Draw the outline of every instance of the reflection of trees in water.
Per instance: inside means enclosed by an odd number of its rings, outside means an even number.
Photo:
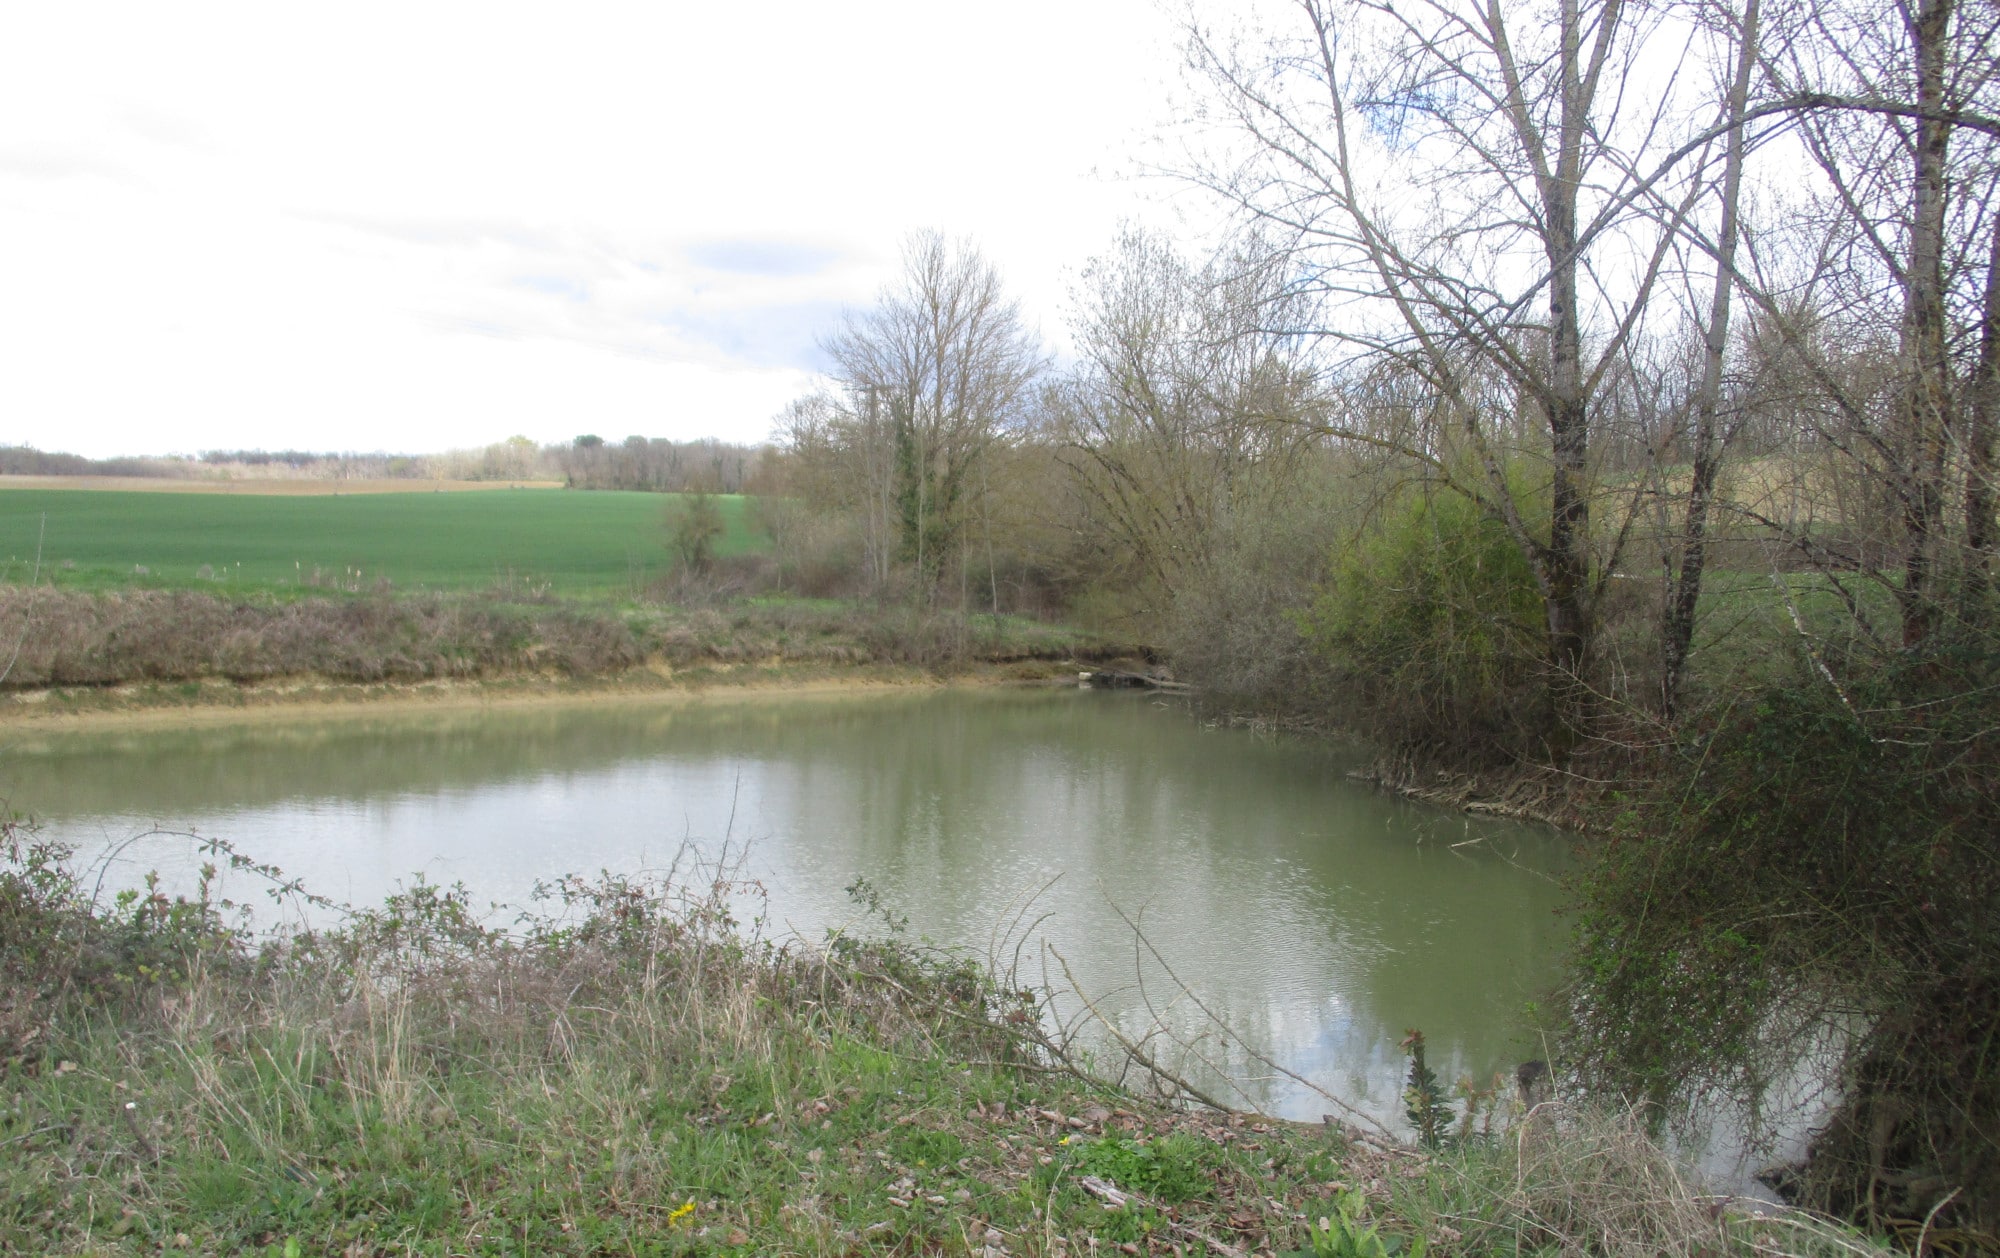
[[[592,866],[631,852],[641,829],[652,852],[682,835],[718,841],[740,791],[733,837],[758,842],[757,862],[783,878],[779,918],[800,925],[850,916],[837,888],[865,872],[918,934],[983,950],[1008,903],[1060,872],[1030,914],[1120,1026],[1143,1031],[1130,934],[1106,901],[1138,915],[1164,958],[1251,1044],[1390,1114],[1402,1061],[1393,1044],[1407,1026],[1425,1028],[1446,1081],[1501,1063],[1509,1033],[1559,947],[1555,887],[1507,860],[1543,868],[1560,858],[1557,842],[1503,823],[1482,827],[1394,801],[1344,781],[1338,756],[1324,746],[1207,727],[1128,696],[1006,692],[719,699],[665,704],[486,712],[50,738],[16,745],[6,763],[37,798],[15,802],[59,816],[144,815],[179,823],[222,812],[271,811],[266,824],[284,826],[285,811],[331,801],[379,814],[368,858],[414,869],[430,854],[405,849],[430,841],[446,867],[489,875]],[[1159,1006],[1174,995],[1154,966],[1146,976]],[[534,822],[567,828],[559,844],[527,832]],[[1183,1035],[1203,1029],[1177,1011]]]

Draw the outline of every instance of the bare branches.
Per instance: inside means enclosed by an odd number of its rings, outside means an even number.
[[[1661,36],[1658,21],[1615,0],[1563,0],[1530,19],[1491,0],[1428,0],[1414,5],[1300,0],[1301,37],[1248,66],[1196,31],[1190,52],[1238,126],[1240,160],[1199,166],[1193,177],[1272,230],[1305,268],[1318,311],[1313,336],[1358,363],[1406,371],[1420,384],[1435,425],[1416,443],[1345,424],[1320,429],[1404,452],[1502,522],[1532,571],[1545,611],[1556,754],[1587,721],[1582,703],[1602,579],[1637,513],[1629,502],[1605,553],[1596,553],[1594,447],[1606,422],[1607,381],[1666,319],[1653,300],[1682,223],[1705,192],[1700,169],[1680,165],[1709,147],[1713,135],[1675,145],[1687,102],[1677,73],[1655,88],[1627,71]],[[1529,519],[1516,493],[1525,466],[1546,490],[1547,515]],[[1656,214],[1655,201],[1670,188],[1675,209]]]
[[[969,545],[971,526],[988,518],[977,502],[989,485],[982,466],[992,448],[1022,427],[1046,360],[1014,301],[1006,297],[998,273],[970,243],[927,231],[905,241],[902,275],[884,289],[873,308],[848,312],[842,328],[824,342],[843,395],[795,404],[791,426],[809,434],[810,445],[793,438],[794,451],[843,468],[832,479],[866,523],[872,574],[880,585],[896,563],[913,565],[922,589],[934,593],[945,567]]]
[[[1284,256],[1252,247],[1197,268],[1159,237],[1133,231],[1122,236],[1111,254],[1090,263],[1073,298],[1073,323],[1082,361],[1061,390],[1056,407],[1059,438],[1090,510],[1164,598],[1171,598],[1187,574],[1206,570],[1227,521],[1248,503],[1280,493],[1300,447],[1310,440],[1319,399],[1290,325],[1303,315],[1303,302],[1285,290]]]

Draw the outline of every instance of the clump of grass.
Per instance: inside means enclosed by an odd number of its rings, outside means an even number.
[[[1842,1226],[1799,1211],[1767,1209],[1707,1193],[1650,1137],[1638,1117],[1627,1111],[1553,1104],[1540,1107],[1497,1139],[1465,1142],[1447,1154],[1427,1159],[1413,1153],[1390,1159],[1372,1185],[1371,1196],[1415,1234],[1430,1238],[1431,1252],[1578,1255],[1642,1258],[1676,1255],[1693,1258],[1727,1254],[1852,1256],[1894,1252]]]

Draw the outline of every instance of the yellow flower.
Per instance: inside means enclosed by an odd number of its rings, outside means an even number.
[[[696,1209],[696,1204],[692,1199],[672,1211],[668,1217],[669,1225],[679,1224]]]
[[[1066,1135],[1057,1143],[1060,1145],[1069,1145],[1072,1141],[1073,1137],[1070,1135]]]

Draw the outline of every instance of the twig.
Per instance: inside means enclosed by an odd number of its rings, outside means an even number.
[[[1772,582],[1783,598],[1790,619],[1811,662],[1831,688],[1866,736],[1875,741],[1841,685],[1814,645],[1790,590],[1778,574],[1772,573]]]
[[[39,1135],[63,1131],[65,1124],[58,1123],[43,1126],[4,1140],[0,1140],[0,1148],[30,1140]]]
[[[160,1152],[140,1128],[136,1113],[137,1107],[136,1102],[128,1101],[122,1105],[120,1112],[135,1139],[151,1161],[156,1162],[160,1160]]]
[[[1195,1006],[1228,1038],[1234,1041],[1249,1057],[1312,1091],[1373,1128],[1391,1141],[1397,1140],[1394,1133],[1376,1119],[1310,1080],[1284,1066],[1257,1050],[1231,1031],[1227,1023],[1212,1011],[1179,976],[1127,913],[1107,895],[1107,902],[1134,933],[1138,940],[1161,966],[1168,978],[1181,988]]]
[[[1215,1251],[1238,1258],[1244,1258],[1245,1250],[1223,1241],[1191,1225],[1175,1219],[1168,1209],[1150,1201],[1140,1194],[1128,1192],[1096,1176],[1082,1176],[1077,1183],[1088,1193],[1114,1208],[1122,1209],[1132,1202],[1153,1209],[1164,1218],[1169,1228]]]
[[[1157,1063],[1143,1048],[1124,1034],[1095,1005],[1076,980],[1066,959],[1053,945],[1044,945],[1050,953],[1055,955],[1072,989],[1101,1026],[1116,1040],[1129,1057],[1160,1079],[1165,1081],[1203,1105],[1220,1112],[1232,1112],[1232,1107],[1222,1103],[1188,1081]]]
[[[1937,1202],[1927,1214],[1919,1234],[1917,1242],[1913,1249],[1913,1254],[1922,1255],[1926,1252],[1927,1238],[1935,1218],[1941,1210],[1960,1194],[1962,1187],[1954,1187],[1951,1192]]]

